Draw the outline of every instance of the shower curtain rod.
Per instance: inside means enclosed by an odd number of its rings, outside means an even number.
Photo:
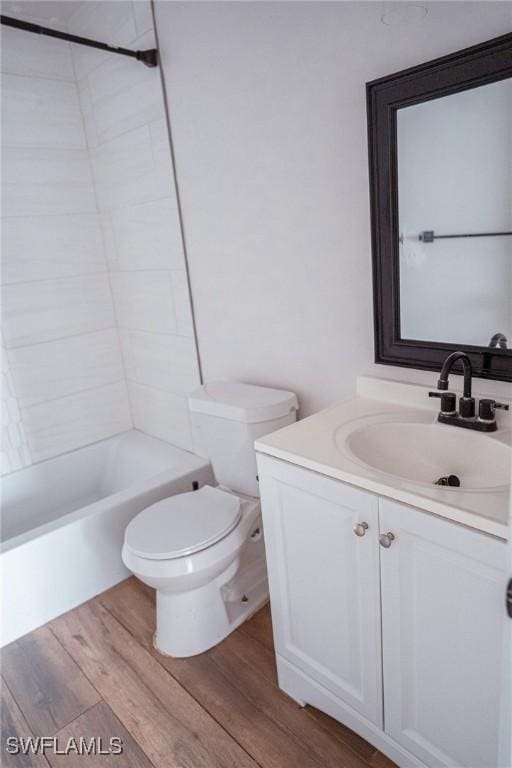
[[[64,40],[74,43],[134,58],[142,62],[149,67],[156,67],[158,63],[157,53],[157,49],[151,49],[139,51],[135,51],[121,47],[111,46],[107,44],[86,38],[55,30],[8,16],[0,15],[1,24],[30,32]]]
[[[493,237],[512,236],[512,231],[487,232],[452,234],[438,235],[431,230],[420,232],[418,239],[425,243],[430,243],[437,239],[450,239],[463,238],[486,237]]]

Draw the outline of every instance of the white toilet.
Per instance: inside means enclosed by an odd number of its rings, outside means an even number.
[[[210,459],[218,486],[204,486],[198,490],[166,498],[145,509],[133,519],[126,529],[122,557],[125,564],[142,582],[156,589],[157,607],[155,646],[162,653],[177,657],[191,656],[204,652],[219,642],[268,600],[268,585],[258,487],[254,440],[294,422],[298,405],[296,396],[290,392],[232,382],[215,382],[199,388],[190,395],[189,402],[195,453]]]

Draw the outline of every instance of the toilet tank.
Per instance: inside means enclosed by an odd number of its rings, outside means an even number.
[[[202,386],[191,393],[188,400],[191,419],[194,448],[196,454],[210,459],[217,482],[235,492],[259,497],[254,441],[295,421],[298,404],[295,394],[291,392],[235,382],[216,381]]]

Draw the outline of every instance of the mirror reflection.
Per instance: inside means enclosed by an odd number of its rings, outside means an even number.
[[[512,348],[512,78],[397,110],[400,294],[401,339],[442,342],[487,347]]]

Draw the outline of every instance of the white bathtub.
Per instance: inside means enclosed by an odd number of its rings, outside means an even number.
[[[129,573],[121,561],[121,549],[125,527],[132,518],[145,507],[167,496],[190,490],[196,482],[199,486],[214,481],[209,461],[133,430],[117,436],[2,477],[2,534],[0,548],[0,568],[2,580],[2,608],[1,645],[8,643],[105,590],[127,577]]]

